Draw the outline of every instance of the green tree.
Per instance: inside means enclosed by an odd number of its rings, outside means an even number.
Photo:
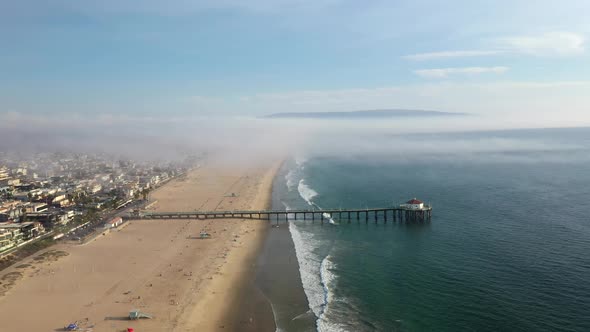
[[[148,199],[150,190],[147,188],[146,188],[141,191],[141,194],[143,198],[143,200],[147,200]]]

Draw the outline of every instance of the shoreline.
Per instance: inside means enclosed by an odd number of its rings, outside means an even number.
[[[256,246],[252,248],[252,251],[249,256],[242,264],[253,267],[239,280],[241,290],[233,295],[235,300],[226,310],[224,314],[232,316],[234,326],[238,326],[241,322],[245,321],[249,323],[258,322],[256,325],[252,324],[245,326],[241,326],[240,330],[245,332],[250,331],[254,332],[261,331],[276,331],[277,327],[275,314],[271,302],[256,283],[256,273],[258,269],[258,259],[261,254],[266,240],[269,234],[270,226],[269,222],[263,221],[265,226],[260,229]],[[273,191],[274,184],[279,173],[285,161],[281,161],[273,166],[265,176],[265,185],[261,206],[252,205],[251,209],[271,209],[272,205]]]
[[[239,252],[236,256],[227,258],[232,261],[228,265],[229,271],[219,271],[223,275],[231,274],[228,282],[215,283],[212,279],[212,284],[208,285],[208,290],[213,294],[220,294],[229,286],[233,288],[225,295],[226,305],[216,306],[214,299],[208,299],[197,304],[193,309],[193,313],[207,311],[212,318],[207,323],[199,320],[191,322],[197,330],[204,330],[257,331],[275,331],[277,327],[271,302],[260,289],[256,283],[257,260],[261,253],[270,228],[268,222],[263,220],[245,220],[240,223],[253,223],[258,224],[255,231],[254,242],[246,251]],[[259,191],[254,202],[250,204],[249,209],[271,209],[272,202],[273,184],[284,162],[275,163],[264,175]],[[217,322],[217,327],[210,324]],[[186,321],[185,325],[192,325]]]
[[[311,311],[301,278],[301,272],[290,228],[293,221],[282,223],[269,229],[268,233],[264,241],[264,245],[258,258],[258,265],[256,283],[271,303],[275,317],[275,322],[278,329],[290,331],[316,331],[316,315]],[[289,170],[284,162],[275,178],[271,208],[276,209],[285,209],[282,200],[286,198],[287,189],[285,176]]]

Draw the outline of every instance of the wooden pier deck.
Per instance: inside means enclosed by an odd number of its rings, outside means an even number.
[[[270,210],[248,211],[205,211],[183,212],[153,212],[143,211],[131,214],[125,219],[198,219],[202,220],[207,219],[253,219],[274,221],[276,222],[294,220],[307,220],[324,222],[332,219],[339,223],[346,222],[350,223],[352,220],[368,222],[403,222],[410,223],[431,221],[432,213],[432,208],[426,205],[423,209],[412,209],[403,207],[356,209],[335,209],[313,210]]]

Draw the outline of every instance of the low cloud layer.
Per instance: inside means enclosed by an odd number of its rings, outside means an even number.
[[[483,142],[478,139],[435,133],[512,128],[515,124],[483,116],[391,119],[387,120],[275,120],[239,117],[160,117],[136,118],[125,116],[112,116],[68,117],[65,113],[58,116],[27,116],[20,114],[0,115],[0,151],[21,154],[40,152],[54,152],[105,153],[116,156],[123,156],[141,160],[157,160],[161,161],[182,159],[191,154],[207,154],[225,162],[252,165],[295,155],[310,153],[321,155],[352,155],[373,154],[407,156],[420,152],[439,155],[454,153],[466,154],[524,150],[565,149],[575,150],[580,142],[550,142],[551,135],[546,136],[550,141],[516,141],[499,137]]]

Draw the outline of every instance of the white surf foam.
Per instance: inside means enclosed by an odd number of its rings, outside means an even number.
[[[324,217],[328,219],[329,223],[333,225],[338,225],[338,224],[332,217],[329,213],[323,213]]]
[[[315,249],[320,247],[321,243],[315,238],[314,234],[300,229],[294,222],[289,222],[289,228],[294,245],[299,267],[300,275],[304,291],[308,300],[310,310],[314,313],[317,318],[317,325],[318,331],[346,331],[342,326],[329,320],[325,315],[329,307],[333,294],[330,290],[333,285],[335,276],[332,270],[334,266],[330,256],[322,257],[315,253]],[[308,205],[314,208],[321,209],[313,200],[319,193],[306,183],[305,179],[300,179],[297,186],[297,189],[300,196]],[[286,176],[287,186],[291,180],[293,187],[297,177],[301,175],[301,171],[306,160],[297,158],[296,162],[298,170],[290,170]],[[323,213],[324,216],[331,224],[338,225],[329,213]],[[290,206],[283,202],[287,211],[291,210]]]
[[[308,185],[303,178],[299,181],[298,190],[301,198],[302,198],[311,206],[318,209],[321,209],[321,207],[312,201],[318,194],[315,190]],[[328,219],[329,223],[335,225],[339,225],[332,217],[329,213],[323,213],[324,218]]]
[[[327,255],[322,261],[320,265],[320,272],[321,282],[324,289],[325,299],[324,303],[327,305],[329,303],[333,296],[332,292],[330,290],[330,286],[334,286],[332,284],[336,276],[331,271],[334,265],[331,260],[331,255]],[[325,313],[325,309],[322,315]]]
[[[298,229],[295,223],[291,222],[289,228],[294,243],[296,255],[299,264],[299,268],[302,284],[311,310],[317,318],[316,323],[317,328],[319,332],[330,331],[346,331],[346,327],[330,320],[328,314],[330,310],[330,303],[332,302],[334,295],[332,291],[336,277],[333,271],[335,266],[331,259],[330,255],[322,258],[313,251],[321,244],[315,239],[313,234]]]
[[[304,168],[304,166],[308,159],[306,157],[302,156],[296,156],[295,158],[295,162],[298,167],[302,169]]]
[[[320,269],[321,269],[321,257],[314,253],[314,250],[319,243],[313,238],[313,234],[300,231],[294,223],[289,223],[289,228],[295,247],[296,256],[298,261],[301,279],[304,291],[308,300],[309,305],[314,314],[318,317],[322,314],[325,303],[325,293],[322,285]]]
[[[301,197],[311,206],[315,206],[312,200],[318,195],[318,193],[306,184],[304,178],[299,181],[298,187],[298,191]]]
[[[331,305],[333,302],[334,294],[332,290],[335,286],[336,275],[334,272],[335,266],[330,255],[328,255],[322,260],[320,270],[321,283],[324,289],[325,298],[324,303],[323,310],[320,316],[318,316],[317,323],[317,328],[319,332],[330,331],[347,331],[345,326],[329,320],[329,316]]]
[[[289,191],[292,191],[297,183],[296,179],[297,173],[296,169],[293,169],[293,168],[289,170],[285,176],[286,184]]]

